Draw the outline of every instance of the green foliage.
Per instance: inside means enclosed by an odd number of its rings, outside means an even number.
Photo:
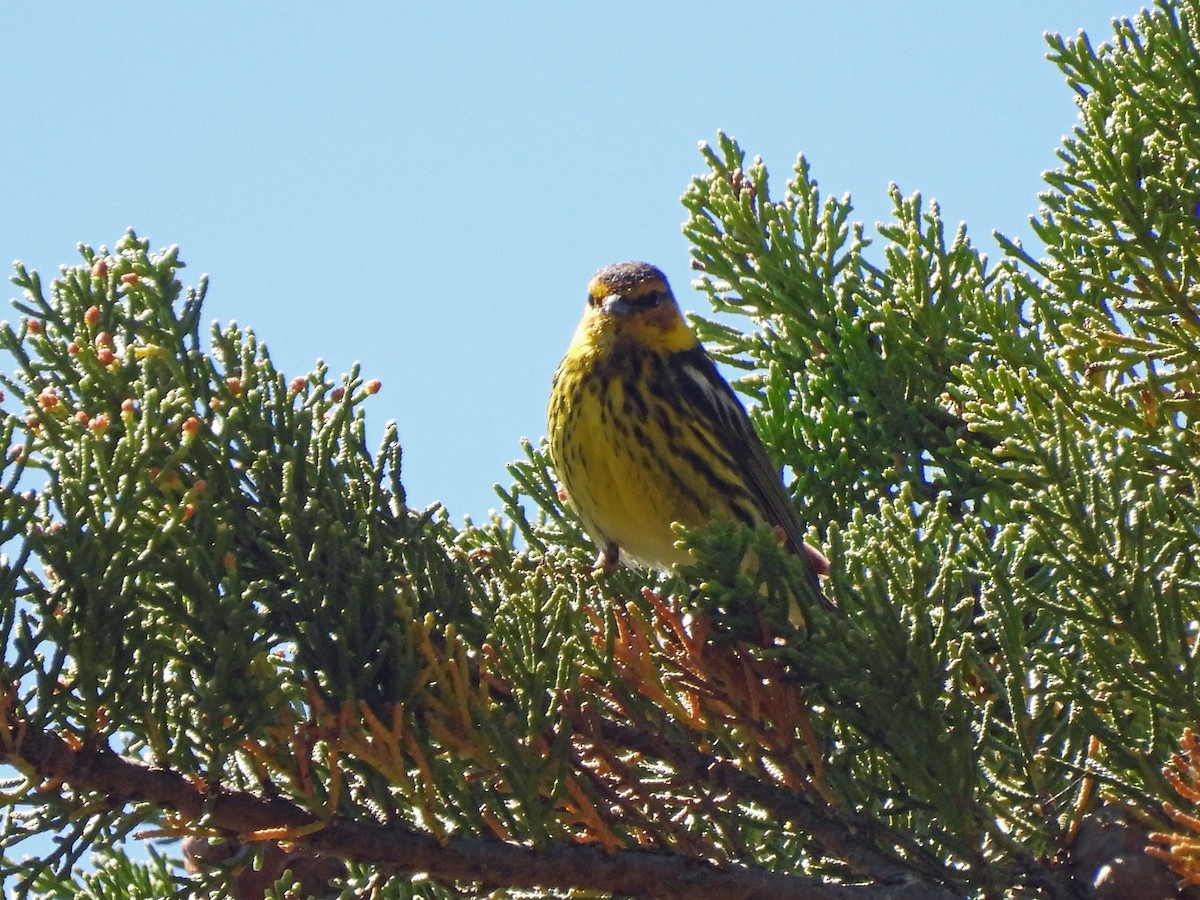
[[[655,581],[629,569],[597,581],[586,536],[559,496],[544,447],[526,442],[500,518],[456,530],[439,510],[406,507],[394,427],[375,453],[365,448],[362,404],[377,387],[354,371],[337,382],[323,368],[288,382],[252,333],[230,326],[199,339],[204,284],[184,290],[174,249],[155,254],[131,233],[111,252],[90,249],[49,288],[19,266],[21,323],[0,327],[0,344],[17,362],[0,435],[0,532],[10,553],[0,561],[0,633],[5,641],[0,750],[21,766],[17,727],[59,735],[252,795],[282,797],[323,820],[399,825],[447,843],[463,835],[525,842],[538,850],[587,842],[850,881],[889,880],[898,870],[966,896],[1066,897],[1076,890],[1061,862],[1096,794],[1152,818],[1172,789],[1160,773],[1185,726],[1200,721],[1197,437],[1200,81],[1196,0],[1163,0],[1104,45],[1052,38],[1052,57],[1079,96],[1080,115],[1034,221],[1040,256],[998,236],[1005,258],[990,263],[961,230],[948,234],[937,205],[892,188],[893,218],[870,244],[848,201],[823,197],[803,157],[775,196],[764,165],[722,134],[684,198],[696,269],[716,310],[746,317],[750,330],[695,320],[714,355],[746,371],[738,386],[834,571],[822,588],[841,608],[831,613],[796,588],[797,567],[770,534],[724,525],[682,535],[697,564]],[[32,834],[62,833],[44,868],[4,864],[19,886],[55,898],[74,885],[87,896],[148,896],[175,883],[158,856],[142,867],[111,855],[87,878],[68,871],[90,845],[113,845],[146,820],[190,834],[207,827],[101,791],[49,782],[27,763],[5,787],[4,847]],[[377,897],[449,897],[436,879],[353,866],[344,886]],[[791,599],[806,613],[802,630],[783,624]]]
[[[558,833],[542,824],[543,786],[562,761],[529,757],[526,742],[553,718],[574,631],[561,621],[575,595],[546,569],[516,558],[511,527],[500,523],[459,535],[439,509],[408,509],[399,477],[400,449],[392,426],[375,454],[365,446],[362,403],[379,388],[354,371],[335,383],[324,367],[288,382],[252,333],[231,326],[212,330],[210,353],[201,349],[199,318],[205,285],[186,291],[175,276],[181,265],[174,249],[155,254],[131,232],[111,252],[82,247],[83,265],[67,268],[46,293],[37,275],[18,267],[20,323],[0,326],[0,345],[17,360],[17,373],[3,382],[16,406],[3,422],[3,527],[11,552],[2,562],[5,714],[35,728],[182,772],[203,782],[258,791],[280,789],[320,814],[367,809],[383,820],[480,831],[490,815],[518,833]],[[9,806],[27,808],[5,822],[5,845],[36,833],[60,834],[58,847],[45,861],[64,873],[93,842],[114,842],[157,812],[145,804],[109,804],[101,794],[46,782],[29,770],[6,785]],[[504,652],[491,665],[521,699],[526,728],[511,728],[512,705],[487,713],[487,695],[463,696],[464,680],[488,635]],[[513,800],[498,800],[489,779],[502,770]],[[25,887],[39,870],[9,863]],[[457,740],[473,746],[465,755],[437,747]],[[340,752],[342,740],[361,752]]]
[[[936,209],[894,192],[896,222],[880,227],[886,267],[866,264],[861,230],[847,228],[848,203],[822,199],[802,158],[780,201],[771,200],[765,168],[726,137],[706,154],[713,176],[697,180],[686,198],[697,265],[716,309],[749,314],[759,327],[753,336],[701,321],[707,339],[766,373],[740,385],[760,404],[759,425],[778,457],[794,471],[796,497],[834,552],[834,591],[853,623],[831,622],[798,649],[795,670],[829,702],[831,739],[858,752],[834,754],[832,778],[859,808],[873,808],[969,867],[985,860],[994,874],[1063,845],[1095,780],[1116,800],[1152,810],[1168,793],[1156,771],[1197,711],[1197,540],[1195,408],[1197,209],[1197,11],[1193,4],[1164,3],[1151,15],[1120,24],[1112,46],[1053,39],[1054,58],[1081,96],[1081,122],[1063,150],[1035,227],[1047,250],[1042,261],[1001,237],[1010,257],[991,267],[961,232],[948,244]]]
[[[180,879],[172,870],[169,860],[151,850],[148,862],[134,862],[110,847],[97,852],[92,861],[94,870],[74,877],[58,878],[48,871],[41,872],[32,885],[33,895],[44,900],[150,900],[164,900],[176,896],[185,896]]]

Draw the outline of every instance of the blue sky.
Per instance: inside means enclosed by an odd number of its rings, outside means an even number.
[[[288,376],[308,371],[320,357],[338,374],[356,360],[385,386],[367,407],[372,436],[396,418],[404,450],[404,479],[414,506],[442,500],[455,520],[486,515],[522,436],[541,437],[549,378],[574,329],[591,271],[621,258],[647,259],[667,271],[685,308],[704,309],[691,289],[680,196],[703,165],[695,144],[723,129],[766,160],[780,186],[799,152],[806,154],[825,193],[852,193],[858,218],[870,224],[888,216],[887,183],[939,200],[949,222],[966,221],[975,240],[991,249],[991,230],[1022,235],[1058,141],[1076,121],[1072,93],[1044,55],[1043,31],[1089,32],[1097,42],[1109,37],[1111,17],[1136,13],[1134,0],[1018,3],[639,3],[592,4],[109,4],[8,3],[0,14],[0,104],[5,120],[0,259],[19,259],[48,273],[75,259],[75,242],[112,245],[129,225],[158,247],[180,244],[189,282],[210,273],[208,318],[253,327]]]

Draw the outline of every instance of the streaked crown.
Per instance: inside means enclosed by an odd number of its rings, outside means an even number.
[[[620,297],[631,305],[655,305],[672,295],[665,275],[656,267],[647,263],[633,261],[618,263],[604,267],[593,275],[588,285],[589,303],[593,306],[599,305],[609,298]]]

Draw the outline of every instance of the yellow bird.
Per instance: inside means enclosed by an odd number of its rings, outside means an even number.
[[[584,316],[554,377],[547,415],[551,458],[568,499],[601,552],[596,565],[609,570],[624,561],[662,570],[690,559],[677,545],[672,522],[699,528],[717,516],[752,525],[768,524],[779,528],[788,546],[803,557],[814,585],[830,570],[827,558],[804,541],[801,520],[742,404],[684,320],[663,272],[645,262],[625,262],[602,268],[590,279]]]

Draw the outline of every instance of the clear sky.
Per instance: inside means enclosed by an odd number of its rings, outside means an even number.
[[[852,193],[858,218],[870,224],[888,216],[887,183],[937,199],[951,224],[964,220],[976,241],[993,250],[992,229],[1027,237],[1042,171],[1055,165],[1054,149],[1076,120],[1072,92],[1045,56],[1043,32],[1087,30],[1097,44],[1111,35],[1111,18],[1136,13],[1136,0],[1001,2],[721,3],[271,3],[73,4],[8,2],[0,13],[0,107],[5,124],[0,259],[20,259],[48,274],[75,257],[76,242],[112,245],[130,225],[157,247],[180,244],[189,282],[209,272],[208,318],[252,327],[289,377],[325,358],[336,375],[356,360],[385,387],[367,406],[371,435],[395,418],[404,448],[404,478],[413,506],[443,500],[454,519],[486,516],[522,437],[541,438],[549,380],[581,313],[587,277],[599,266],[631,257],[655,262],[668,273],[685,308],[704,309],[690,279],[680,196],[703,165],[695,146],[723,129],[766,160],[778,188],[802,151],[825,193]]]

